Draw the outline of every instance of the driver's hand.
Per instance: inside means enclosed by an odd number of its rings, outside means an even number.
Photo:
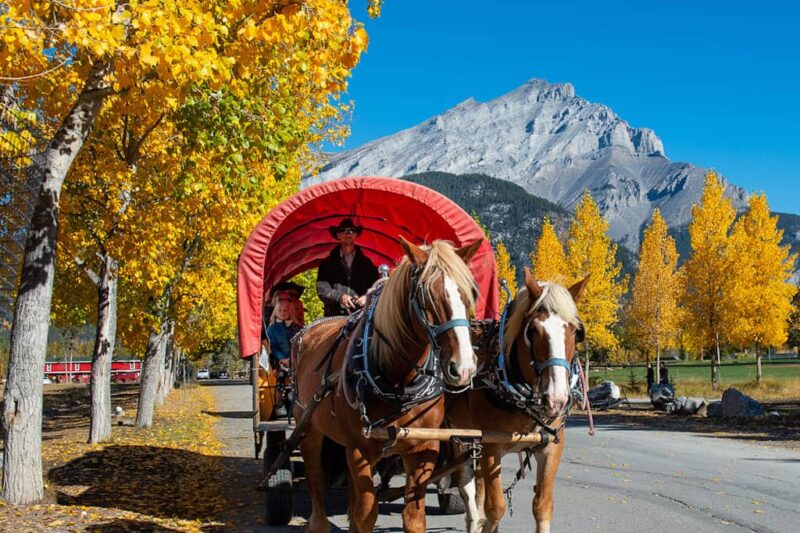
[[[364,307],[366,302],[366,295],[362,295],[355,300],[355,305],[358,307]]]
[[[340,297],[340,301],[341,305],[347,308],[353,308],[354,306],[354,302],[353,298],[349,295],[348,294],[344,294]]]

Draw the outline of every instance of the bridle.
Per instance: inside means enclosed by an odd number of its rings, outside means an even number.
[[[565,422],[573,404],[573,394],[568,394],[568,400],[556,416],[550,417],[544,414],[542,387],[541,380],[545,369],[555,366],[560,366],[567,369],[569,376],[568,380],[571,384],[571,377],[579,371],[574,367],[579,364],[579,358],[573,357],[572,364],[564,358],[551,358],[542,362],[537,361],[528,334],[532,322],[527,322],[523,335],[527,349],[530,365],[537,377],[538,391],[533,389],[523,378],[520,382],[513,380],[505,350],[505,324],[512,302],[507,284],[504,279],[500,284],[506,293],[507,303],[502,314],[499,329],[498,353],[494,367],[482,381],[485,386],[501,399],[524,412],[546,431],[557,438],[558,433]],[[562,418],[561,426],[553,428],[552,423]]]
[[[419,321],[425,329],[429,338],[431,346],[431,353],[435,353],[437,358],[441,348],[438,343],[438,337],[447,331],[461,326],[466,327],[469,331],[470,323],[466,318],[452,319],[442,324],[431,324],[427,317],[425,304],[424,291],[425,288],[423,282],[419,281],[419,268],[412,265],[411,285],[412,283],[411,294],[409,305],[413,316],[416,316]]]
[[[382,336],[374,326],[374,315],[383,285],[379,286],[372,295],[366,313],[362,335],[355,342],[358,352],[353,355],[354,387],[356,395],[356,406],[359,410],[365,433],[368,435],[372,429],[383,425],[417,405],[434,399],[442,395],[446,388],[440,363],[441,348],[437,340],[445,332],[456,327],[463,326],[469,328],[469,322],[465,319],[453,319],[441,324],[431,324],[427,317],[423,294],[425,290],[424,282],[419,280],[420,270],[417,266],[411,265],[411,284],[409,304],[412,316],[416,317],[425,329],[430,342],[430,347],[422,365],[416,367],[417,374],[409,384],[397,387],[387,382],[380,374],[374,376],[370,361],[370,342],[373,331]],[[374,421],[367,416],[367,389],[371,396],[387,403],[396,405],[398,409],[393,413]]]

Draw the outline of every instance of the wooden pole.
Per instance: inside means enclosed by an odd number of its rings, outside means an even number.
[[[466,429],[430,428],[411,428],[401,427],[396,429],[396,436],[392,434],[394,428],[376,428],[371,431],[370,438],[380,439],[415,440],[430,440],[447,441],[454,437],[459,438],[472,438],[479,439],[483,443],[525,443],[538,444],[542,442],[542,433],[524,433]]]

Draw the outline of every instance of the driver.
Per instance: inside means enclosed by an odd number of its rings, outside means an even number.
[[[339,242],[319,267],[317,279],[317,292],[324,305],[324,317],[351,314],[356,308],[364,306],[367,291],[379,277],[378,270],[355,242],[364,228],[354,224],[351,218],[343,218],[338,225],[329,227],[330,235]]]

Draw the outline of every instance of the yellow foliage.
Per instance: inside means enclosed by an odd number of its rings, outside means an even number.
[[[516,268],[511,262],[510,256],[503,242],[499,241],[495,247],[495,255],[497,267],[497,274],[498,280],[506,280],[512,299],[517,291]],[[506,294],[504,290],[500,290],[500,310],[504,309],[507,302]]]
[[[724,188],[713,171],[707,175],[700,204],[694,204],[692,211],[692,221],[689,226],[689,231],[692,254],[684,266],[686,280],[684,301],[686,312],[686,326],[701,348],[707,350],[716,344],[717,336],[722,334],[722,316],[726,313],[725,305],[737,305],[725,297],[725,290],[729,283],[731,272],[729,266],[728,231],[735,217],[735,211],[730,200],[724,197]]]
[[[351,16],[346,3],[330,0],[307,0],[290,4],[263,0],[217,2],[197,0],[148,0],[119,4],[97,0],[71,0],[67,2],[11,0],[0,11],[0,66],[5,77],[18,79],[21,103],[41,116],[43,129],[52,131],[72,104],[93,62],[110,61],[113,66],[109,81],[111,92],[65,182],[63,202],[66,218],[59,245],[60,266],[79,257],[91,263],[100,251],[119,260],[119,338],[129,349],[142,350],[150,331],[159,328],[165,314],[176,321],[176,341],[191,354],[235,333],[236,260],[250,231],[271,208],[298,189],[300,176],[318,166],[310,148],[324,141],[340,141],[348,131],[342,121],[349,107],[339,99],[352,69],[368,45],[366,31]],[[64,292],[69,293],[81,271],[73,268],[60,270]],[[64,305],[86,305],[68,293]],[[372,1],[369,14],[376,15],[381,2]]]
[[[772,216],[764,193],[750,197],[748,211],[735,223],[729,242],[729,266],[732,272],[725,289],[727,304],[723,309],[722,321],[726,339],[737,346],[745,348],[754,344],[759,347],[780,346],[786,342],[788,331],[788,318],[792,309],[792,299],[797,288],[789,282],[797,256],[789,253],[789,247],[780,245],[783,232],[777,228],[778,216]]]
[[[678,303],[681,288],[677,265],[678,256],[674,240],[667,234],[667,226],[658,209],[655,209],[650,227],[645,229],[640,251],[638,267],[633,283],[631,304],[628,313],[628,330],[635,343],[647,352],[654,355],[662,349],[675,346],[679,320]]]
[[[570,280],[564,251],[554,227],[548,216],[543,222],[541,235],[537,242],[535,253],[531,253],[531,261],[536,279],[544,281],[552,281],[562,285],[568,285]]]
[[[586,339],[595,347],[608,350],[612,350],[617,347],[619,341],[611,329],[616,323],[621,298],[627,289],[627,278],[618,279],[622,265],[616,262],[616,246],[607,235],[608,223],[603,219],[595,202],[587,191],[577,206],[567,242],[567,264],[570,283],[584,278],[588,275],[590,279],[578,305],[580,316],[586,328]]]

